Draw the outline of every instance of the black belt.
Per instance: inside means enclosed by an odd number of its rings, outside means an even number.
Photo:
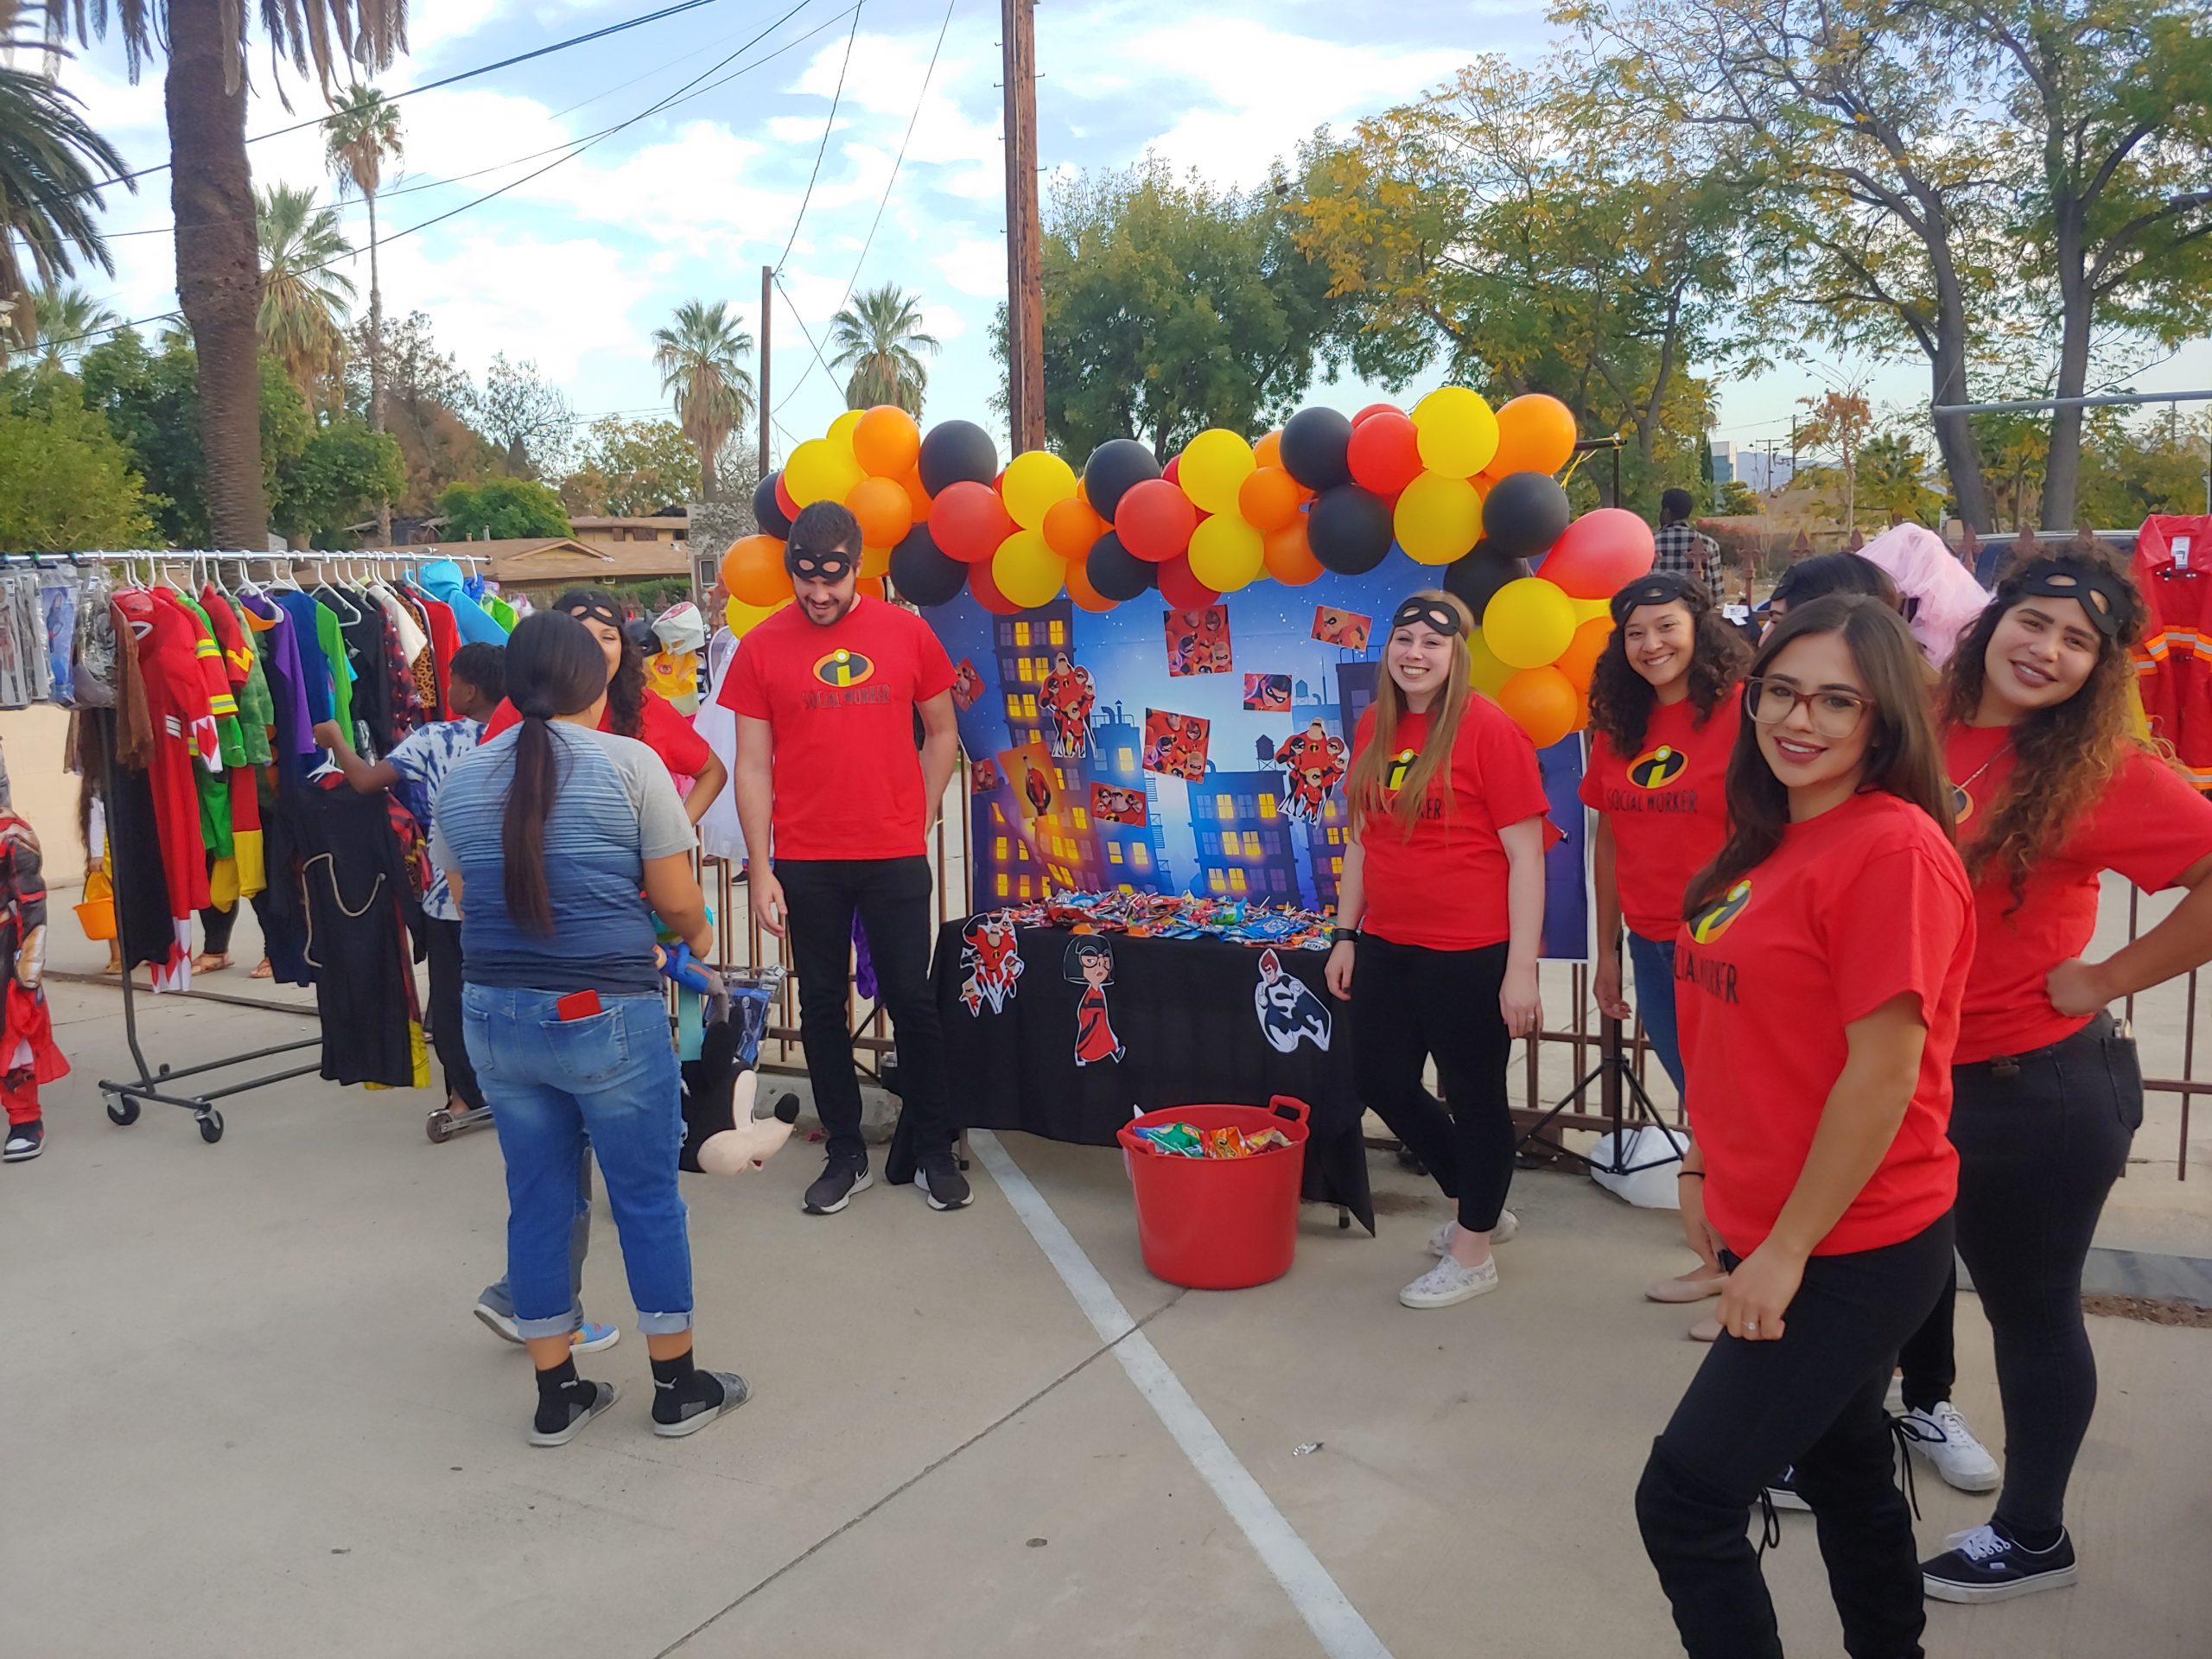
[[[1964,1064],[1954,1068],[1960,1071],[1985,1071],[1994,1079],[2015,1078],[2024,1066],[2050,1059],[2068,1048],[2090,1040],[2101,1044],[2115,1037],[2132,1041],[2132,1027],[2126,1020],[2115,1020],[2108,1010],[2100,1010],[2082,1028],[2058,1042],[2018,1054],[1993,1056],[1985,1060]]]

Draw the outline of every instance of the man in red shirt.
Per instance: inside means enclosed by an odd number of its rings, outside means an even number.
[[[808,1214],[834,1214],[873,1182],[860,1129],[861,1103],[846,1017],[855,912],[863,924],[898,1046],[903,1111],[917,1157],[916,1183],[933,1209],[959,1209],[970,1202],[969,1187],[954,1157],[940,1031],[928,978],[931,878],[924,840],[950,779],[957,752],[950,662],[938,639],[915,613],[855,593],[862,538],[855,518],[843,505],[828,500],[804,507],[791,526],[785,558],[797,601],[746,633],[718,696],[737,715],[736,802],[748,848],[772,849],[772,862],[756,855],[748,879],[753,917],[770,935],[785,938],[798,984],[802,1039],[817,1109],[829,1135],[825,1171],[804,1195]],[[917,714],[925,735],[918,755],[912,735]]]

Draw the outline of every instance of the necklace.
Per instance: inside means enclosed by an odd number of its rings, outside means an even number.
[[[1955,810],[1962,816],[1971,809],[1970,788],[1996,760],[2010,750],[2011,735],[2008,728],[2000,742],[1993,750],[1990,755],[1964,779],[1953,786]]]

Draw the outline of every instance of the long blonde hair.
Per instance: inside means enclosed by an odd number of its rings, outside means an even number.
[[[1374,721],[1369,743],[1353,760],[1345,784],[1353,836],[1361,834],[1367,817],[1387,811],[1398,821],[1402,835],[1410,837],[1431,782],[1440,775],[1449,803],[1451,755],[1459,727],[1471,694],[1472,665],[1467,641],[1475,623],[1471,611],[1461,599],[1440,590],[1422,590],[1408,597],[1449,607],[1461,620],[1461,632],[1453,638],[1451,665],[1444,689],[1427,712],[1428,729],[1421,752],[1410,763],[1392,802],[1386,802],[1384,783],[1397,751],[1397,731],[1408,712],[1404,693],[1388,671],[1389,637],[1373,709]]]

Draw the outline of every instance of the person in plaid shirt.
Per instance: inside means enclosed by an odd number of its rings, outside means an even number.
[[[1678,487],[1667,490],[1662,497],[1661,525],[1655,536],[1656,556],[1652,573],[1688,577],[1711,587],[1710,571],[1719,552],[1718,543],[1695,529],[1689,520],[1694,504],[1691,493]]]

